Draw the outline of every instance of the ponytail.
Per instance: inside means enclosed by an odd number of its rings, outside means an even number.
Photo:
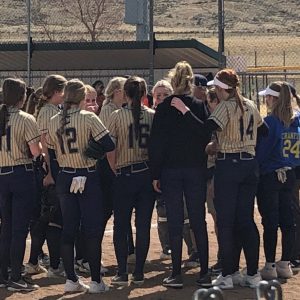
[[[290,86],[287,82],[283,82],[279,81],[278,82],[274,82],[269,85],[270,89],[279,92],[279,96],[275,97],[273,96],[276,100],[272,107],[272,109],[271,114],[275,116],[283,123],[286,128],[289,127],[293,120],[293,114],[294,116],[292,105],[292,100]]]
[[[64,99],[65,97],[64,101],[62,113],[61,125],[57,132],[57,133],[61,140],[62,135],[63,135],[65,130],[65,126],[69,123],[68,111],[71,107],[73,105],[79,106],[80,102],[84,100],[86,95],[86,87],[84,83],[78,79],[73,79],[69,81],[68,81],[65,88]]]
[[[124,91],[126,95],[126,97],[132,101],[132,114],[134,122],[133,124],[135,136],[136,141],[139,137],[139,133],[141,109],[141,102],[143,97],[147,92],[147,86],[145,80],[139,77],[134,76],[127,79],[124,86]]]
[[[139,128],[140,122],[141,104],[141,100],[143,96],[143,93],[141,87],[140,88],[141,82],[137,82],[137,88],[132,98],[132,114],[134,121],[134,127],[135,139],[137,140],[139,137]]]
[[[38,101],[37,108],[36,106],[35,118],[37,118],[39,114],[42,107],[46,104],[47,104],[49,99],[46,96],[42,95],[40,99]]]
[[[237,104],[241,111],[242,115],[244,115],[245,110],[243,106],[243,98],[239,92],[236,86],[234,89],[234,96],[236,100]]]
[[[2,104],[1,106],[0,104],[0,137],[5,136],[6,134],[6,127],[8,122],[9,116],[7,106],[6,104]]]
[[[60,149],[64,149],[63,140],[63,135],[65,130],[65,126],[69,123],[67,111],[71,108],[71,103],[66,103],[65,101],[64,106],[62,112],[62,118],[60,123],[61,125],[58,129],[56,133],[58,138],[59,146],[60,144]]]

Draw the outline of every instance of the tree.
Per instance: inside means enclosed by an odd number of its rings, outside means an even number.
[[[41,27],[42,31],[47,37],[51,42],[55,41],[55,31],[51,30],[51,25],[50,25],[46,14],[42,12],[42,10],[43,4],[41,0],[31,0],[31,20],[34,25],[39,26]]]
[[[114,29],[121,25],[123,18],[123,5],[122,0],[61,0],[62,7],[72,18],[82,23],[86,29],[92,41],[96,41],[97,39],[102,33],[109,32]]]

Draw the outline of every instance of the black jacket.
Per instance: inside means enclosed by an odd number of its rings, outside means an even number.
[[[207,157],[204,149],[210,140],[210,136],[204,129],[203,131],[195,130],[195,126],[191,126],[192,124],[175,108],[170,105],[171,101],[174,97],[180,98],[196,117],[202,121],[205,122],[208,116],[203,102],[192,97],[184,95],[180,96],[173,95],[168,97],[158,106],[154,117],[149,144],[149,156],[153,179],[159,179],[160,177],[162,168],[169,167],[206,167]]]

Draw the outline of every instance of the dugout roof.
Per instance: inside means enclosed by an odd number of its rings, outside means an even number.
[[[73,42],[51,43],[33,43],[32,66],[32,71],[63,70],[97,70],[101,69],[112,70],[141,69],[148,69],[149,65],[149,41],[120,41],[116,42]],[[179,60],[185,60],[189,62],[193,68],[206,69],[210,68],[214,69],[218,68],[218,53],[214,50],[196,40],[192,39],[190,40],[172,40],[156,41],[155,59],[154,61],[155,69],[171,69]],[[27,43],[21,43],[19,44],[0,44],[0,71],[23,71],[27,70]]]

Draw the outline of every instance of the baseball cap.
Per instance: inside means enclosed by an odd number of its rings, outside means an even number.
[[[200,87],[207,87],[207,82],[208,82],[207,78],[203,75],[199,74],[195,74],[194,77],[194,82],[195,86]]]
[[[260,97],[261,96],[265,96],[270,95],[275,97],[279,97],[280,93],[276,91],[273,90],[268,86],[265,90],[261,91],[258,93]]]

